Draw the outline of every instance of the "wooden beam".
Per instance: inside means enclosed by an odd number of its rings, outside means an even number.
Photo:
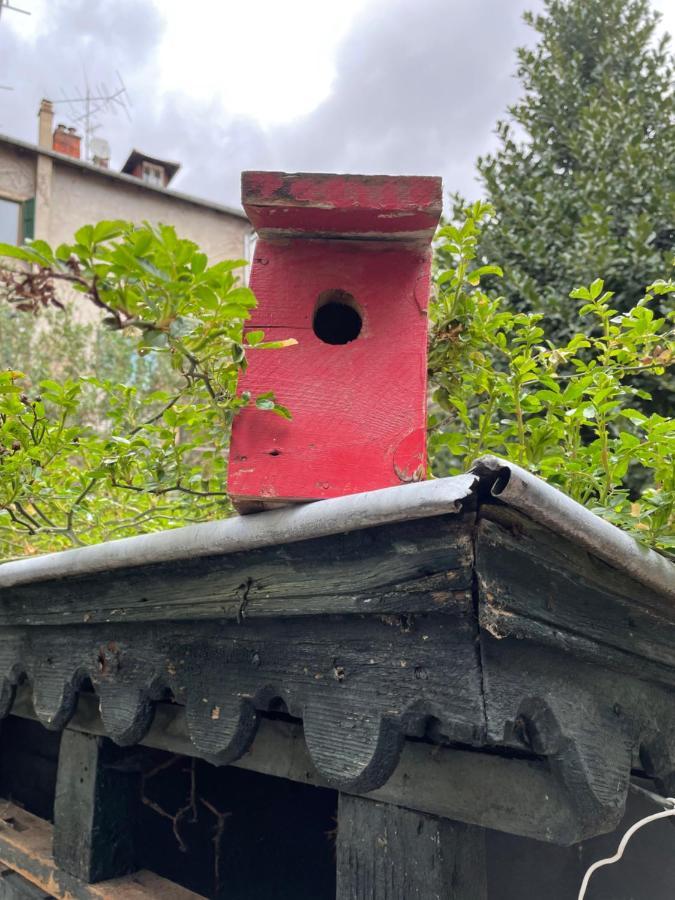
[[[53,826],[8,801],[0,801],[0,863],[16,872],[57,900],[137,900],[155,900],[160,897],[164,900],[198,900],[201,896],[148,871],[143,870],[127,876],[93,884],[87,884],[60,869],[55,862],[52,852]]]
[[[50,895],[46,894],[43,890],[21,876],[9,869],[0,872],[0,900],[51,900]]]
[[[96,882],[128,874],[135,869],[134,830],[139,794],[138,775],[122,771],[112,765],[121,752],[106,738],[66,730],[63,734],[59,756],[54,813],[54,859],[61,869],[88,883]]]
[[[484,830],[361,797],[340,794],[338,820],[337,865],[337,900],[487,900],[485,837]]]
[[[1,588],[0,626],[41,625],[58,626],[52,638],[54,642],[61,626],[130,623],[287,618],[304,618],[313,616],[412,613],[437,610],[442,604],[439,591],[464,593],[471,588],[473,553],[471,534],[476,514],[471,511],[414,522],[402,522],[361,531],[204,558],[199,557],[160,565],[151,565],[123,570]]]
[[[398,767],[384,786],[368,794],[371,798],[459,821],[555,843],[570,844],[581,840],[584,836],[574,805],[545,762],[444,747],[420,742],[405,742]],[[282,721],[262,720],[251,749],[232,765],[240,768],[315,786],[327,786],[315,768],[306,746],[301,725]],[[141,745],[187,756],[198,756],[188,734],[184,708],[173,704],[157,703],[153,723]],[[95,695],[80,695],[76,713],[67,728],[91,734],[105,735]],[[20,688],[12,714],[35,719],[29,688]]]
[[[671,599],[631,580],[560,536],[507,508],[486,508],[477,531],[477,575],[481,592],[480,617],[485,630],[500,639],[516,634],[569,652],[573,645],[576,658],[583,657],[593,663],[667,684],[670,689],[675,683],[675,626]]]

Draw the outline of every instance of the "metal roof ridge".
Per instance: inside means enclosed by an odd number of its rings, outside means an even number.
[[[28,583],[86,575],[198,557],[241,552],[278,544],[295,542],[404,521],[460,512],[463,502],[480,488],[487,490],[492,497],[578,545],[617,570],[666,597],[675,601],[675,564],[520,466],[495,456],[485,456],[476,460],[468,474],[402,485],[285,507],[278,509],[120,539],[89,546],[0,563],[0,589]]]
[[[626,532],[594,513],[552,485],[512,462],[490,455],[476,459],[471,470],[483,483],[487,482],[492,496],[526,515],[533,520],[582,547],[614,568],[670,599],[675,600],[675,564],[666,557],[641,543]]]
[[[295,542],[409,520],[459,512],[463,502],[474,492],[479,478],[472,473],[446,478],[407,484],[296,505],[258,513],[191,525],[8,562],[0,564],[0,589],[59,578],[80,576],[177,560],[246,551],[276,544]]]

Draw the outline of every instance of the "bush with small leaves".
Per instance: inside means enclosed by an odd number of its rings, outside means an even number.
[[[463,472],[476,456],[493,452],[538,474],[596,512],[629,531],[649,545],[668,552],[675,549],[675,419],[648,411],[650,396],[643,383],[663,377],[675,359],[674,312],[658,316],[651,306],[655,298],[665,301],[675,290],[674,281],[656,281],[632,307],[620,314],[612,306],[612,295],[601,279],[571,292],[570,298],[580,304],[572,335],[561,343],[547,339],[545,316],[511,311],[501,299],[482,289],[481,278],[501,276],[500,267],[482,264],[477,258],[481,227],[492,214],[491,205],[479,202],[466,210],[462,224],[445,226],[439,231],[436,275],[437,291],[432,303],[429,365],[433,397],[429,444],[436,474]]]
[[[231,512],[225,487],[230,424],[238,409],[249,402],[286,418],[291,414],[277,402],[271,389],[260,396],[236,395],[237,376],[246,365],[247,353],[280,349],[295,341],[265,342],[263,331],[243,331],[256,299],[237,277],[245,262],[227,261],[211,265],[194,242],[178,238],[173,227],[106,221],[79,229],[73,242],[54,249],[39,239],[22,248],[0,244],[0,298],[24,314],[86,301],[101,311],[102,328],[133,349],[121,358],[151,374],[148,357],[159,360],[167,381],[159,388],[154,378],[110,377],[88,366],[94,358],[84,354],[76,377],[48,377],[29,385],[18,359],[0,375],[0,558],[63,548],[203,520]],[[49,345],[49,336],[35,329],[37,347]]]

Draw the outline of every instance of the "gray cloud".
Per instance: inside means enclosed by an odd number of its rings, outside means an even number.
[[[60,89],[82,84],[84,68],[92,80],[114,80],[114,69],[122,71],[133,99],[133,122],[104,117],[102,133],[113,145],[113,163],[120,166],[131,145],[184,163],[174,186],[222,202],[237,204],[239,172],[244,168],[276,168],[297,170],[443,174],[447,191],[458,189],[471,196],[479,192],[473,180],[475,156],[492,146],[494,124],[519,89],[512,75],[515,68],[514,47],[532,38],[521,20],[522,9],[540,5],[538,0],[375,0],[355,21],[339,51],[331,94],[312,113],[287,125],[264,129],[253,120],[229,117],[216,102],[196,102],[184,94],[161,94],[154,62],[163,22],[155,7],[143,0],[119,0],[114,4],[75,0],[62,0],[49,6],[43,32],[32,45],[11,40],[11,33],[0,24],[0,83],[14,83],[15,93],[0,93],[0,130],[31,141],[35,139],[37,106],[42,95],[58,99]]]
[[[511,74],[514,69],[514,47],[529,38],[521,19],[522,3],[499,0],[478,0],[472,3],[461,0],[429,0],[417,3],[406,0],[390,0],[373,7],[345,41],[340,54],[334,92],[313,114],[281,135],[285,156],[298,159],[301,167],[314,166],[342,170],[446,175],[446,188],[471,191],[475,155],[491,146],[495,121],[518,90]]]
[[[198,127],[197,141],[188,118],[190,153],[181,157],[186,163],[181,185],[200,192],[207,186],[210,194],[235,203],[238,195],[238,173],[241,168],[279,168],[283,170],[346,171],[369,173],[443,174],[447,191],[459,189],[471,196],[480,191],[474,180],[474,157],[492,147],[495,122],[519,90],[512,74],[515,68],[514,47],[531,39],[521,17],[525,2],[446,0],[383,0],[372,5],[355,23],[338,53],[336,76],[330,96],[308,116],[266,132],[242,120]],[[187,115],[206,121],[193,109]],[[208,111],[217,123],[218,110]]]

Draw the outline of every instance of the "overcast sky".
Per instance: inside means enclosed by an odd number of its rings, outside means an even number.
[[[97,134],[111,143],[113,167],[121,167],[131,147],[183,164],[172,187],[232,205],[239,204],[239,172],[245,168],[443,175],[446,191],[460,190],[470,198],[480,192],[473,175],[475,158],[493,147],[495,122],[519,91],[514,76],[516,46],[532,41],[532,32],[521,20],[523,10],[540,8],[541,0],[283,0],[189,0],[9,0],[33,15],[4,11],[0,19],[0,84],[12,86],[14,91],[0,90],[0,132],[35,143],[37,134],[36,113],[42,96],[54,100],[82,93],[86,78],[94,89],[103,82],[112,90],[120,73],[129,91],[131,116],[101,114]],[[675,32],[675,4],[670,0],[654,0],[668,31]],[[74,123],[67,104],[57,105],[57,122]]]

